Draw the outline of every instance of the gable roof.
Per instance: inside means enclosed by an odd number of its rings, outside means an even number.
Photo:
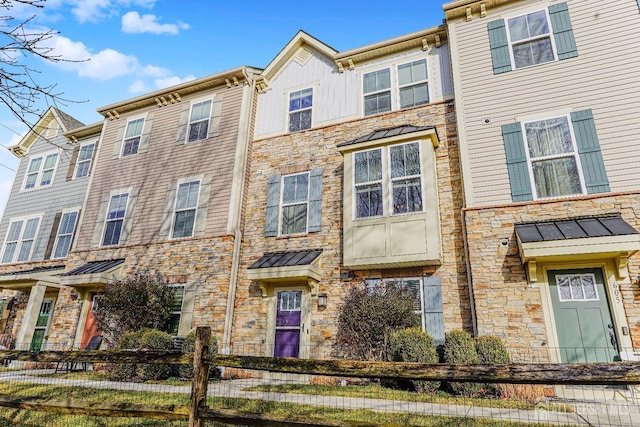
[[[447,33],[445,25],[434,27],[342,52],[339,52],[316,38],[301,30],[292,38],[256,79],[259,92],[266,91],[270,83],[279,73],[298,53],[300,49],[310,48],[325,56],[330,60],[335,63],[337,70],[341,73],[348,69],[353,70],[358,63],[369,62],[381,57],[412,49],[421,48],[426,51],[432,45],[438,47],[446,41]]]
[[[54,107],[50,107],[40,118],[21,140],[19,143],[8,148],[16,157],[20,158],[27,154],[29,149],[38,138],[45,138],[44,135],[50,123],[55,120],[63,133],[74,129],[80,127],[84,126],[84,124],[66,113]]]

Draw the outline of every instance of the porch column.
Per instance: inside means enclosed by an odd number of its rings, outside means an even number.
[[[22,324],[16,340],[16,349],[23,350],[27,350],[32,340],[35,326],[36,326],[40,310],[46,290],[46,285],[39,284],[35,284],[31,289]]]

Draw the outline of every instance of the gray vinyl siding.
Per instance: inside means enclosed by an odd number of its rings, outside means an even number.
[[[462,142],[467,151],[466,187],[470,188],[471,197],[466,198],[470,206],[481,206],[511,202],[509,179],[501,133],[501,126],[519,121],[528,115],[549,112],[551,117],[557,110],[576,111],[592,109],[610,188],[612,192],[637,190],[640,182],[640,170],[636,167],[640,154],[637,148],[636,138],[640,112],[640,75],[637,71],[637,59],[640,55],[640,46],[637,42],[637,36],[640,32],[637,5],[630,1],[612,0],[605,9],[593,2],[571,0],[567,3],[578,51],[577,57],[494,75],[486,23],[502,18],[517,16],[519,7],[528,7],[526,3],[518,2],[513,6],[490,10],[486,18],[474,18],[471,22],[457,21],[449,28],[456,38],[458,51],[451,56],[459,75],[460,83],[455,95],[463,101],[458,106],[457,116],[461,126],[465,126],[466,139]],[[491,124],[483,124],[483,118],[490,118]]]
[[[211,182],[206,222],[202,235],[211,236],[226,233],[238,133],[243,87],[239,86],[223,87],[191,96],[184,96],[180,102],[159,108],[155,106],[121,115],[119,119],[107,122],[102,141],[103,152],[95,166],[91,190],[87,198],[85,213],[78,238],[77,249],[93,248],[92,239],[99,220],[101,200],[113,190],[131,188],[139,193],[132,214],[131,233],[123,244],[136,244],[162,241],[161,232],[168,188],[182,178],[199,174]],[[223,94],[222,113],[218,135],[207,139],[178,145],[176,139],[182,109],[192,101],[199,102],[214,93]],[[149,144],[146,152],[122,158],[114,158],[110,155],[118,141],[118,127],[130,117],[140,117],[148,111],[154,111],[154,121],[149,136]]]
[[[383,68],[388,65],[407,62],[426,57],[428,65],[430,101],[436,102],[452,96],[453,92],[448,48],[446,44],[439,47],[432,46],[427,53],[421,49],[391,57],[382,58],[373,62],[356,64],[354,71],[347,69],[340,74],[334,61],[313,50],[313,56],[303,65],[291,59],[270,82],[270,89],[265,93],[259,95],[255,129],[255,136],[258,139],[288,132],[288,92],[314,87],[313,110],[313,128],[362,117],[362,105],[361,74],[363,69],[367,70],[371,67]],[[392,82],[392,88],[397,88],[396,84]]]
[[[82,207],[89,181],[89,177],[67,181],[66,176],[70,165],[71,155],[76,144],[72,145],[67,143],[67,139],[61,133],[49,142],[39,139],[33,143],[27,154],[20,160],[14,181],[0,225],[0,244],[4,244],[10,219],[43,213],[31,258],[34,261],[43,260],[51,232],[55,215],[65,209]],[[53,178],[53,184],[49,187],[41,188],[25,191],[21,190],[29,163],[32,158],[57,151],[59,155],[58,163]],[[97,141],[97,137],[81,141],[81,143]],[[66,149],[57,149],[52,143]]]

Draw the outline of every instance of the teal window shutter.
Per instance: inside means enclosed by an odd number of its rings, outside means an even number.
[[[567,3],[561,3],[552,5],[548,8],[554,35],[558,58],[560,60],[566,59],[578,56],[578,53],[570,18],[568,10]]]
[[[423,278],[423,293],[424,301],[423,306],[425,322],[425,328],[433,338],[437,346],[444,342],[445,334],[445,327],[443,310],[442,287],[440,276],[431,275]]]
[[[277,236],[278,230],[278,225],[280,190],[280,175],[273,175],[269,177],[268,184],[267,204],[266,213],[265,233],[265,237],[272,237]]]
[[[322,209],[322,187],[323,169],[320,168],[310,170],[309,206],[308,227],[308,232],[317,232],[321,231]]]
[[[533,196],[527,161],[522,129],[520,122],[509,124],[502,126],[502,134],[504,143],[512,197],[512,201],[516,202],[533,200]]]
[[[505,20],[501,19],[500,20],[489,22],[487,27],[488,29],[491,54],[494,74],[498,74],[510,71],[512,70],[507,36],[505,24]]]
[[[609,192],[610,188],[601,152],[594,121],[592,111],[589,109],[571,113],[571,118],[578,148],[579,155],[586,187],[589,194]]]

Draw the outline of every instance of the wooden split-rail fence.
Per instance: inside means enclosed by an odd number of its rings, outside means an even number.
[[[191,398],[189,407],[169,405],[127,404],[104,404],[88,406],[79,401],[68,399],[37,400],[0,395],[0,407],[5,407],[65,414],[111,417],[134,417],[173,420],[189,420],[189,427],[202,427],[207,420],[231,424],[296,426],[305,425],[332,426],[353,426],[359,423],[326,419],[298,419],[270,414],[255,414],[232,410],[211,408],[206,404],[210,366],[219,366],[281,373],[398,380],[416,380],[519,384],[566,385],[640,385],[640,362],[633,361],[606,363],[572,364],[542,364],[462,365],[389,362],[371,362],[340,360],[318,360],[209,354],[209,344],[212,330],[208,327],[197,327],[194,354],[183,354],[177,350],[165,351],[150,350],[134,351],[47,351],[35,353],[26,351],[6,350],[0,351],[0,359],[55,363],[134,363],[157,364],[192,364],[194,373],[191,388]]]

